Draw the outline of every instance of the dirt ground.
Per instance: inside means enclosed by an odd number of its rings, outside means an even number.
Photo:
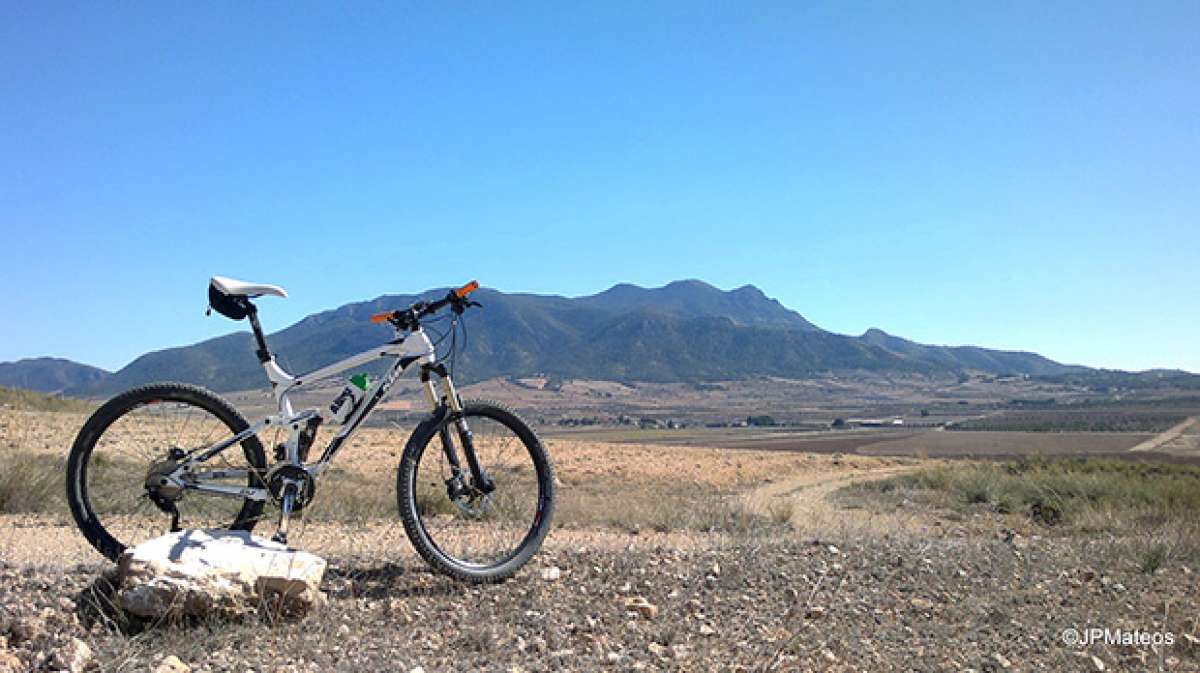
[[[433,574],[414,554],[395,515],[371,515],[356,521],[308,521],[294,542],[331,560],[323,588],[331,602],[318,616],[301,623],[197,623],[125,631],[96,612],[97,580],[112,567],[87,545],[65,513],[0,515],[0,670],[67,670],[81,643],[90,654],[81,670],[147,671],[172,654],[196,671],[542,671],[581,670],[658,671],[1200,670],[1200,569],[1169,561],[1153,573],[1137,569],[1120,534],[1084,538],[1061,537],[1031,525],[1015,529],[991,520],[958,521],[913,508],[886,512],[843,508],[832,495],[845,485],[892,476],[935,462],[928,458],[606,443],[553,438],[546,442],[558,472],[564,517],[528,568],[500,586],[469,586]],[[17,450],[63,455],[83,417],[76,414],[39,414],[0,412],[0,457]],[[339,466],[388,496],[405,429],[368,429],[339,458]],[[1064,632],[1098,627],[1171,634],[1171,645],[1063,644]],[[714,525],[697,526],[674,509],[711,507],[731,514]],[[924,438],[969,436],[988,444],[987,432],[920,434]],[[635,597],[655,606],[651,615],[625,607]],[[1122,450],[1138,442],[1121,436],[1105,447]],[[888,439],[914,448],[917,437]],[[588,519],[596,509],[613,516]],[[643,508],[661,518],[643,520]]]

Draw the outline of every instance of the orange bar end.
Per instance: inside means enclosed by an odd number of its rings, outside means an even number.
[[[478,282],[473,280],[469,283],[456,290],[454,294],[460,298],[464,298],[479,288],[480,286]]]

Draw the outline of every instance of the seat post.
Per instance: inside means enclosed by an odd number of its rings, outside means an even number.
[[[270,361],[272,357],[266,344],[264,335],[261,326],[257,317],[257,310],[254,304],[247,299],[244,299],[247,309],[250,322],[257,344],[257,349],[256,354],[261,363],[266,363]]]

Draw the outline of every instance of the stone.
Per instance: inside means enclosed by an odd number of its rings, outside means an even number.
[[[931,610],[934,606],[933,602],[927,599],[917,597],[910,599],[910,604],[915,608],[922,610]]]
[[[160,661],[158,665],[154,668],[154,673],[190,673],[191,669],[189,665],[184,662],[174,655],[169,655]]]
[[[52,662],[54,668],[72,673],[82,673],[92,662],[94,655],[90,647],[80,639],[73,637],[66,645],[55,652]]]
[[[236,618],[262,608],[269,610],[269,614],[292,618],[305,616],[325,602],[319,586],[326,568],[325,560],[307,552],[290,550],[284,545],[255,537],[244,531],[210,530],[185,530],[149,540],[127,550],[119,560],[117,601],[128,612],[147,618],[208,617]]]
[[[646,619],[654,619],[658,614],[659,610],[657,606],[649,602],[644,597],[636,596],[625,600],[624,606],[627,611],[634,611]]]
[[[28,669],[17,655],[7,650],[0,650],[0,673],[20,673]]]
[[[1092,663],[1096,670],[1101,672],[1106,670],[1106,666],[1103,660],[1096,656],[1092,654],[1090,658]]]
[[[9,628],[15,642],[24,641],[33,641],[43,636],[46,632],[44,624],[39,620],[33,617],[26,617],[15,620]]]
[[[712,627],[707,624],[701,624],[698,630],[699,634],[703,636],[712,636],[717,634],[716,630]]]
[[[561,578],[561,570],[556,566],[553,566],[542,569],[541,573],[542,579],[546,581],[555,581]]]

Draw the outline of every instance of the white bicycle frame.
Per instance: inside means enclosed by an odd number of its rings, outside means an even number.
[[[397,338],[391,342],[350,357],[305,375],[294,377],[280,367],[273,356],[262,363],[272,387],[279,412],[253,424],[244,430],[215,444],[189,452],[179,463],[179,469],[172,474],[181,488],[219,495],[262,501],[268,500],[270,495],[265,487],[242,487],[204,482],[217,479],[249,479],[250,471],[241,469],[197,471],[195,466],[269,427],[289,428],[285,464],[303,467],[313,478],[324,471],[341,446],[361,425],[387,393],[401,374],[415,364],[424,370],[436,364],[435,347],[420,327],[405,335],[397,331]],[[299,455],[301,434],[314,418],[328,418],[321,407],[294,412],[290,397],[292,393],[314,382],[326,379],[344,371],[360,367],[381,358],[396,358],[395,362],[386,375],[369,386],[357,408],[346,420],[315,463],[303,464]],[[422,376],[424,396],[431,408],[436,411],[442,398],[452,411],[461,412],[461,402],[450,376],[442,375],[440,379],[442,389],[440,397],[430,376]]]

